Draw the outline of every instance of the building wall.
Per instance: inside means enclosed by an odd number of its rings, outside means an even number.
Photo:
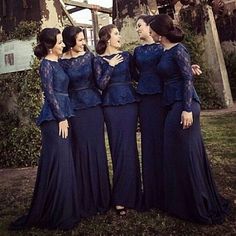
[[[60,29],[63,27],[63,21],[61,5],[59,1],[60,0],[42,0],[44,1],[40,1],[41,17],[42,24],[42,28],[49,27],[56,27]]]
[[[29,21],[30,20],[36,21],[40,21],[41,17],[40,11],[39,10],[40,6],[39,4],[40,0],[0,0],[0,26],[4,31],[8,33],[14,30],[17,25],[18,25],[20,21],[25,20]]]
[[[61,5],[59,0],[0,0],[0,29],[4,30],[7,33],[13,31],[20,21],[38,21],[38,22],[42,21],[42,28],[49,27],[56,27],[61,28],[63,24],[62,23],[62,12]]]

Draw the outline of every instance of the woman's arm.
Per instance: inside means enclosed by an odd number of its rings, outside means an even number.
[[[194,90],[193,83],[193,78],[191,64],[190,57],[188,51],[183,47],[178,47],[175,57],[176,61],[178,65],[184,81],[183,96],[183,111],[181,115],[181,124],[183,125],[183,129],[189,128],[192,124],[193,123],[192,108],[191,109],[192,104],[193,90]]]
[[[53,69],[49,61],[43,61],[40,67],[40,75],[42,83],[42,87],[44,94],[45,98],[48,102],[53,114],[58,121],[66,120],[64,114],[61,109],[59,105],[59,103],[55,95],[55,93],[53,87],[53,82],[54,74]]]
[[[94,71],[96,82],[98,86],[101,90],[104,90],[109,82],[110,81],[113,70],[116,65],[123,61],[123,57],[121,55],[117,54],[109,60],[110,59],[95,57],[94,60]],[[102,64],[101,60],[104,60],[109,64],[106,70],[104,72],[102,68]]]

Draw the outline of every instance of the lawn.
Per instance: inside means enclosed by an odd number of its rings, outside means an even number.
[[[203,135],[206,144],[207,150],[212,167],[213,174],[220,192],[227,198],[232,201],[232,212],[226,220],[224,224],[211,226],[195,224],[187,222],[168,216],[162,212],[155,210],[143,213],[138,213],[130,210],[127,216],[122,218],[116,215],[114,211],[110,210],[106,215],[100,215],[90,219],[83,220],[75,230],[69,232],[55,231],[45,231],[34,229],[29,231],[13,232],[7,231],[8,224],[18,216],[25,212],[29,206],[35,180],[36,168],[13,169],[5,169],[0,170],[0,236],[30,236],[37,236],[44,235],[48,236],[71,235],[179,235],[183,236],[204,235],[236,235],[236,223],[235,219],[236,213],[236,112],[228,114],[212,115],[204,114],[201,119]],[[140,134],[138,134],[139,144],[140,147]],[[109,160],[109,165],[111,170],[111,164]]]

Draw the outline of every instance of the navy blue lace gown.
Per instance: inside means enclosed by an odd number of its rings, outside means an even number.
[[[163,47],[159,44],[154,43],[152,44],[145,44],[134,49],[134,59],[136,67],[138,71],[138,79],[137,92],[140,96],[141,100],[139,104],[139,118],[141,133],[142,163],[143,191],[143,199],[144,209],[147,210],[153,208],[162,208],[163,204],[163,193],[162,184],[163,180],[162,165],[163,157],[162,153],[163,147],[164,112],[162,101],[162,82],[157,72],[157,66],[163,52]]]
[[[101,103],[101,95],[95,85],[95,80],[93,70],[94,55],[90,52],[86,52],[84,55],[69,59],[61,59],[60,63],[64,69],[70,80],[69,85],[69,95],[75,115],[71,120],[72,135],[73,153],[75,164],[76,173],[80,196],[80,209],[82,216],[86,217],[106,212],[110,206],[110,188],[107,159],[105,146],[104,131],[104,118]]]
[[[102,91],[102,96],[104,109],[105,119],[108,135],[111,153],[113,168],[113,178],[112,201],[113,206],[119,205],[138,210],[140,208],[141,200],[141,188],[140,171],[136,139],[136,134],[138,111],[137,97],[134,89],[132,85],[132,80],[131,76],[133,73],[134,68],[132,64],[132,56],[127,52],[119,53],[123,56],[124,61],[114,67],[110,66],[101,56],[97,56],[95,60],[95,72],[98,85]],[[115,54],[104,57],[110,60]]]
[[[69,80],[58,62],[43,59],[40,66],[40,73],[42,82],[42,86],[44,94],[44,104],[37,122],[41,129],[42,139],[42,144],[41,155],[39,161],[37,177],[32,201],[29,213],[22,217],[10,225],[10,229],[21,229],[31,227],[35,227],[51,229],[58,229],[67,230],[72,228],[80,221],[80,214],[77,201],[78,193],[75,175],[71,146],[71,131],[69,128],[69,137],[65,139],[59,136],[59,127],[58,122],[69,118],[73,115],[68,95],[68,84]]]
[[[196,222],[209,224],[222,223],[228,210],[228,202],[219,195],[213,179],[202,138],[200,126],[200,108],[199,99],[193,85],[193,79],[191,70],[190,59],[188,52],[182,44],[178,44],[170,49],[165,51],[158,65],[158,72],[164,80],[164,90],[163,97],[167,112],[167,116],[165,121],[164,134],[164,189],[165,203],[164,207],[167,212],[180,218]],[[187,129],[183,129],[180,123],[182,111],[193,112],[193,124]]]

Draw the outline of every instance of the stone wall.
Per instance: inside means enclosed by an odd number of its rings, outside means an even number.
[[[42,21],[42,27],[56,27],[61,28],[63,24],[62,23],[62,13],[61,4],[59,0],[6,0],[0,0],[0,31],[3,30],[7,33],[13,32],[15,28],[19,23],[21,21],[35,21],[39,22]]]

